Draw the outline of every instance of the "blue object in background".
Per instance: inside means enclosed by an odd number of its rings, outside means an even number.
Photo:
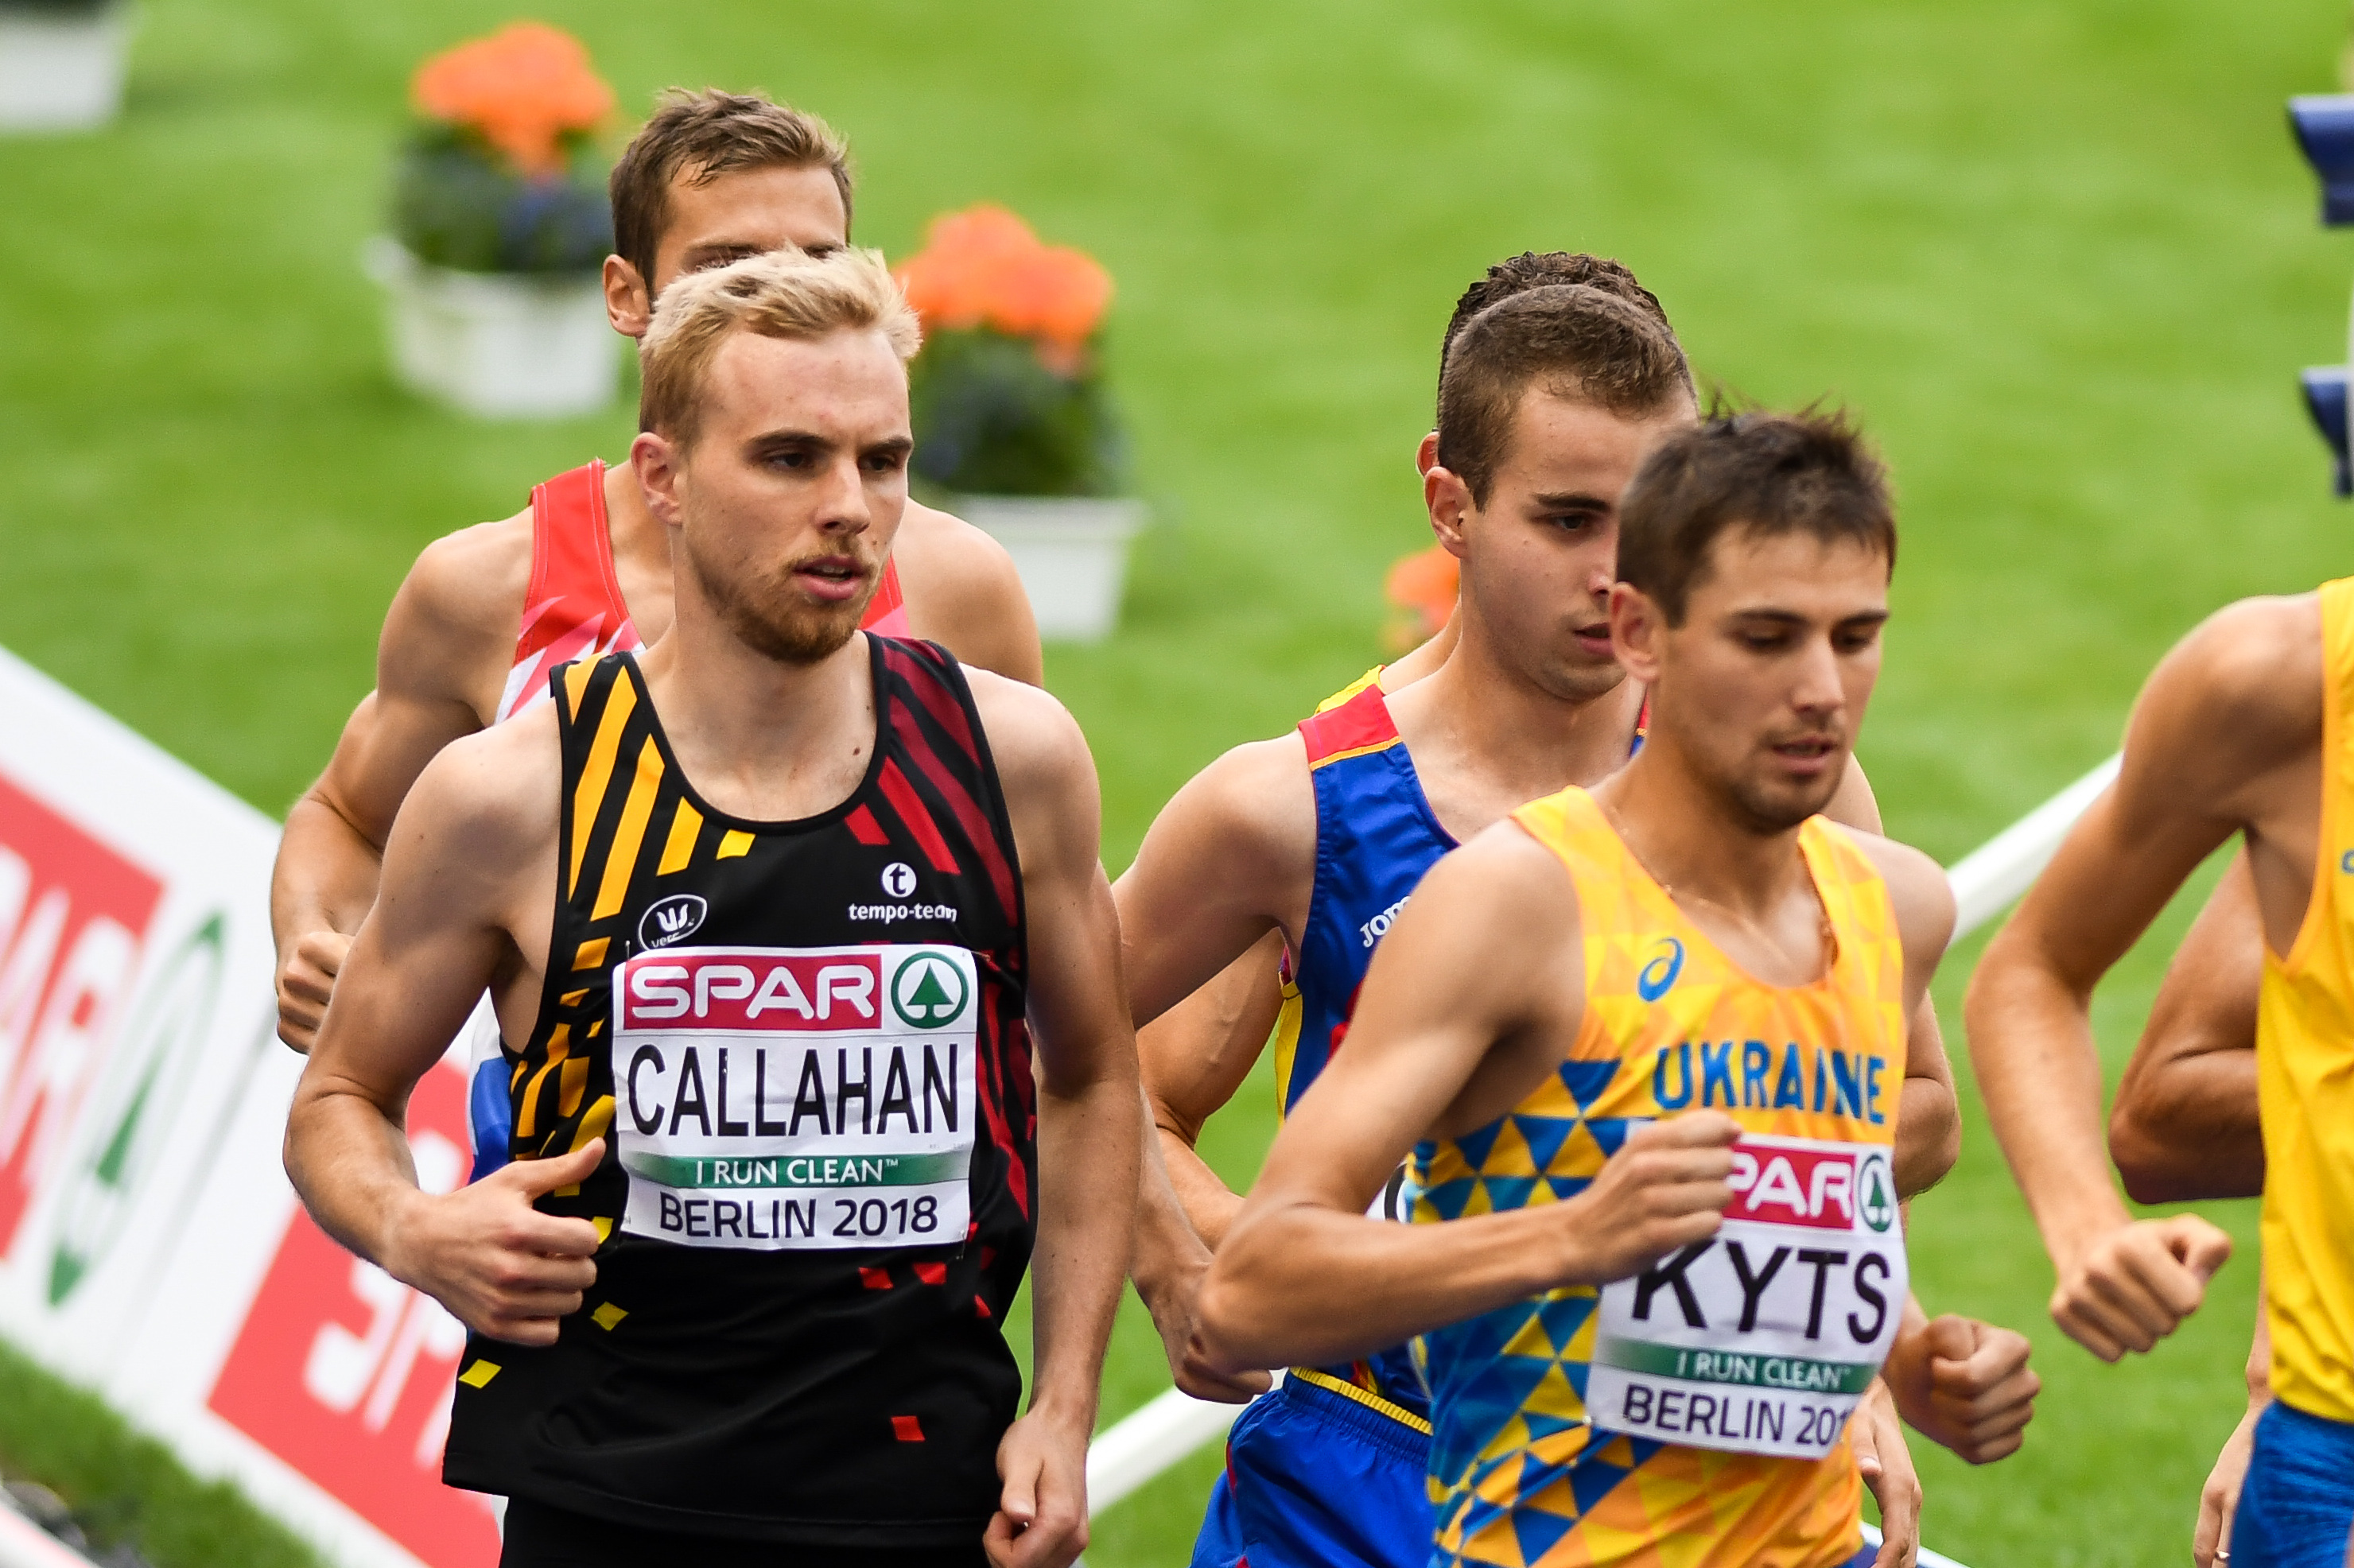
[[[2354,225],[2354,95],[2309,95],[2292,98],[2287,105],[2291,127],[2299,146],[2323,183],[2322,222],[2327,226]]]
[[[2342,366],[2309,367],[2301,373],[2301,383],[2309,416],[2334,455],[2334,492],[2340,498],[2354,496],[2354,458],[2349,458],[2349,367]]]

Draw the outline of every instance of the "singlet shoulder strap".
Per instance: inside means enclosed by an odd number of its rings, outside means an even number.
[[[885,557],[876,589],[861,619],[861,629],[897,639],[909,639],[910,630],[903,588],[895,557]]]
[[[571,599],[598,605],[607,612],[610,627],[619,627],[628,617],[615,569],[604,493],[605,463],[592,459],[588,464],[548,479],[534,488],[531,499],[534,530],[533,563],[523,618],[524,640],[528,641],[543,608],[556,599]]]
[[[1338,706],[1320,711],[1299,724],[1311,769],[1384,749],[1400,742],[1400,736],[1377,682],[1368,684]]]
[[[1582,788],[1574,786],[1514,809],[1511,821],[1553,853],[1572,873],[1606,871],[1619,866],[1631,857],[1590,794]]]
[[[1903,973],[1903,938],[1884,876],[1848,829],[1819,814],[1800,825],[1799,844],[1837,945],[1835,965],[1883,1000],[1901,1000]]]
[[[981,863],[977,868],[997,900],[1000,916],[1017,930],[1023,920],[1023,891],[1010,819],[982,725],[961,664],[945,647],[934,642],[898,639],[869,631],[878,655],[878,722],[886,723],[913,777],[887,757],[880,771],[881,789],[891,808],[914,830],[940,871],[963,870],[937,821],[941,812]]]

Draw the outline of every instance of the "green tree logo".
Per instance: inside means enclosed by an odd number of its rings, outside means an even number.
[[[1876,1233],[1887,1233],[1896,1221],[1898,1210],[1886,1156],[1874,1152],[1865,1156],[1858,1167],[1858,1211],[1867,1225]]]
[[[890,991],[893,1007],[902,1021],[912,1028],[929,1030],[945,1028],[962,1016],[970,999],[970,986],[962,967],[949,954],[937,950],[918,950],[902,961],[894,973]]]

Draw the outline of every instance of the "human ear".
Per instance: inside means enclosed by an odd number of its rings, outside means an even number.
[[[1648,685],[1656,683],[1659,674],[1661,648],[1667,630],[1665,618],[1656,601],[1631,585],[1621,580],[1612,585],[1608,603],[1608,615],[1614,654],[1634,680]]]
[[[684,449],[669,438],[652,431],[640,433],[633,441],[630,452],[630,463],[650,512],[667,527],[683,526]]]
[[[1467,555],[1467,522],[1478,510],[1467,483],[1450,470],[1434,464],[1424,472],[1424,490],[1426,504],[1437,540],[1445,550],[1459,558]]]
[[[1434,430],[1423,436],[1416,448],[1416,468],[1418,474],[1426,475],[1437,463],[1437,432]]]
[[[642,338],[649,327],[652,309],[651,291],[633,265],[617,255],[609,255],[602,265],[601,282],[610,323],[616,332],[633,339]]]

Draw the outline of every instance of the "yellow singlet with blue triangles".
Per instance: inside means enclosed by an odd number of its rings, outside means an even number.
[[[2354,1248],[2347,1241],[2354,1217],[2354,577],[2326,583],[2318,591],[2325,655],[2321,811],[2311,899],[2287,956],[2276,959],[2266,945],[2257,1030],[2260,1112],[2266,1162],[2262,1231],[2272,1346],[2271,1389],[2275,1399],[2306,1414],[2354,1424]]]
[[[1567,1060],[1512,1111],[1472,1135],[1419,1144],[1408,1170],[1419,1224],[1572,1198],[1641,1121],[1689,1109],[1723,1109],[1743,1126],[1723,1230],[1629,1281],[1562,1288],[1426,1335],[1422,1347],[1433,1400],[1437,1563],[1690,1568],[1738,1563],[1755,1568],[1826,1568],[1859,1552],[1861,1478],[1845,1436],[1846,1414],[1880,1366],[1902,1317],[1907,1277],[1891,1164],[1906,1044],[1903,947],[1883,879],[1846,832],[1818,817],[1802,825],[1798,842],[1827,918],[1833,952],[1824,976],[1802,987],[1768,987],[1734,967],[1643,869],[1582,789],[1522,806],[1512,820],[1560,856],[1578,895],[1587,1002]]]

